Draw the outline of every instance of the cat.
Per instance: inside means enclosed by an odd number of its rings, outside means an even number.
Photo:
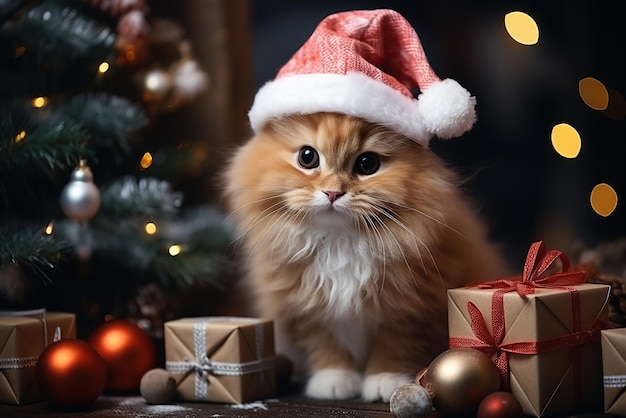
[[[295,369],[309,376],[305,389],[306,396],[323,399],[345,399],[359,397],[366,401],[388,401],[397,387],[414,381],[416,374],[447,347],[447,308],[446,289],[500,277],[505,264],[496,247],[487,240],[487,232],[468,199],[462,194],[458,176],[429,149],[396,132],[353,116],[335,113],[317,113],[308,115],[289,115],[270,120],[260,132],[235,151],[225,171],[225,195],[238,229],[245,253],[246,281],[255,303],[255,314],[274,320],[278,351],[292,359]]]

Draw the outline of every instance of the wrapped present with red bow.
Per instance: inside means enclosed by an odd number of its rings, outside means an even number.
[[[450,348],[471,347],[490,354],[501,375],[502,389],[509,391],[519,400],[526,415],[538,417],[561,415],[588,410],[601,412],[603,404],[602,363],[600,339],[601,330],[607,328],[610,285],[586,283],[586,272],[572,269],[566,254],[556,250],[546,251],[543,242],[539,241],[531,245],[521,276],[474,284],[448,291],[449,339]]]

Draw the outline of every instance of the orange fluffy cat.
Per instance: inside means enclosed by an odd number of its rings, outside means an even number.
[[[501,259],[486,239],[486,233],[473,208],[459,190],[459,179],[431,150],[406,136],[360,118],[332,112],[320,112],[307,115],[287,115],[270,119],[251,140],[236,152],[226,173],[227,195],[232,213],[237,222],[246,255],[247,280],[256,303],[256,315],[274,319],[277,338],[277,349],[291,358],[299,371],[309,375],[305,393],[313,398],[342,399],[357,397],[370,401],[388,401],[396,388],[414,380],[416,373],[447,347],[447,312],[446,289],[477,281],[494,279],[503,273]]]

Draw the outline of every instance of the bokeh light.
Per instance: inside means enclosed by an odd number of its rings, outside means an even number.
[[[140,166],[142,169],[146,169],[148,168],[152,165],[153,159],[153,158],[150,152],[145,152],[140,161]]]
[[[524,45],[533,45],[537,43],[539,39],[539,31],[538,26],[532,17],[525,13],[520,11],[514,11],[505,15],[505,27],[509,35],[517,42]]]
[[[33,107],[38,108],[40,108],[45,107],[48,103],[48,102],[47,98],[43,97],[37,97],[32,100],[32,103]]]
[[[175,256],[179,255],[182,251],[182,249],[180,245],[174,244],[169,247],[168,252],[171,256]]]
[[[609,95],[607,89],[602,82],[592,77],[587,77],[579,80],[579,92],[580,96],[586,105],[595,110],[603,110],[607,109],[609,102]]]
[[[578,132],[570,125],[566,123],[561,123],[554,126],[551,133],[551,138],[552,144],[557,153],[566,158],[576,158],[580,152],[581,146],[581,138]]]
[[[157,227],[155,223],[153,222],[147,222],[145,226],[145,232],[149,235],[154,235],[157,231]]]
[[[596,213],[604,217],[608,217],[616,209],[618,200],[616,191],[609,185],[605,183],[599,183],[592,190],[590,197],[591,206]]]
[[[101,75],[102,74],[108,71],[110,67],[109,63],[105,61],[98,66],[98,71]]]
[[[23,140],[26,136],[26,132],[27,131],[23,130],[16,135],[15,139],[15,143],[17,143]]]

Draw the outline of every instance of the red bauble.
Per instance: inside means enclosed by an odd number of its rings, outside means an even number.
[[[36,367],[36,380],[39,388],[46,400],[54,405],[63,407],[82,406],[95,401],[104,390],[106,379],[106,368],[103,360],[96,350],[87,343],[77,339],[64,339],[50,345],[44,349],[38,359]]]
[[[155,347],[153,341],[147,333],[136,325],[126,320],[114,320],[104,323],[94,329],[87,340],[99,353],[105,362],[107,371],[106,390],[116,392],[138,391],[141,379],[146,372],[153,368],[156,360]]]
[[[477,413],[477,418],[523,418],[523,413],[522,408],[518,400],[510,392],[495,392],[486,396],[480,403]]]

